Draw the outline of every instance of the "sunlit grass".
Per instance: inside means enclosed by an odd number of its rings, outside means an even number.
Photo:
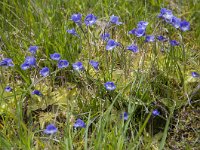
[[[183,130],[182,123],[185,108],[194,115],[185,118],[194,118],[198,124],[198,118],[191,112],[191,108],[195,110],[198,106],[199,98],[199,78],[192,77],[191,72],[200,73],[199,45],[200,25],[199,12],[200,6],[197,1],[193,0],[176,2],[159,0],[141,1],[125,1],[121,0],[113,1],[104,0],[66,1],[42,1],[38,0],[28,1],[22,0],[15,1],[1,0],[0,5],[0,62],[4,58],[12,58],[15,67],[0,67],[0,146],[4,149],[117,149],[155,149],[192,148],[197,146],[197,132],[192,124],[193,133],[189,133],[194,140],[191,144],[176,145],[179,141],[173,141],[173,132],[179,133],[179,129]],[[149,23],[146,30],[146,35],[163,35],[171,40],[176,40],[181,44],[177,46],[170,46],[169,42],[161,42],[157,40],[150,43],[144,43],[145,37],[138,37],[127,33],[135,28],[141,19]],[[192,28],[185,33],[174,28],[157,17],[162,7],[171,9],[174,15],[190,22]],[[96,24],[89,26],[75,24],[70,18],[73,13],[82,13],[82,22],[86,16],[91,13],[98,17]],[[35,55],[37,66],[23,71],[20,67],[26,57],[32,55],[27,48],[32,45],[37,45],[38,49]],[[102,40],[100,35],[105,32],[110,33],[111,38],[120,44],[112,50],[106,51],[107,42]],[[69,61],[69,66],[65,68],[58,68],[56,60],[50,60],[50,55],[56,52],[61,55],[61,59]],[[53,124],[58,128],[58,132],[49,136],[43,132],[48,124]],[[86,123],[86,128],[73,128],[74,124],[79,117]],[[119,16],[120,25],[111,24],[107,23],[112,15]],[[79,61],[83,63],[84,69],[77,71],[73,69],[73,64]],[[134,53],[126,48],[132,44],[138,45],[139,53]],[[104,84],[109,81],[113,82],[117,87],[113,90],[108,90]],[[49,67],[49,76],[41,76],[40,70],[44,67]],[[90,59],[99,62],[99,69],[93,68],[90,63]],[[73,28],[77,31],[76,37],[66,31]],[[153,109],[158,109],[160,115],[156,116],[152,115]],[[33,90],[39,90],[42,94],[38,96],[32,94]],[[121,117],[124,112],[128,112],[128,121]],[[12,92],[7,92],[3,89],[8,85],[12,88]],[[185,142],[190,138],[185,137]],[[174,147],[170,144],[174,143]]]

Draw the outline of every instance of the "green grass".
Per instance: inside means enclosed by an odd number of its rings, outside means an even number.
[[[118,150],[127,149],[187,149],[198,148],[198,139],[199,127],[194,125],[199,123],[199,118],[195,110],[198,110],[200,97],[199,78],[191,78],[191,71],[200,72],[200,10],[199,0],[170,1],[166,0],[104,0],[53,0],[49,1],[33,0],[18,0],[14,1],[0,0],[0,61],[4,58],[12,58],[15,66],[11,68],[0,67],[0,148],[5,149],[91,149],[114,149]],[[144,38],[137,38],[127,32],[136,27],[137,22],[142,20],[148,21],[147,34],[165,35],[180,42],[180,46],[174,47],[159,42],[151,43],[144,43]],[[163,24],[157,17],[162,7],[171,9],[174,15],[190,22],[192,30],[182,33],[168,24]],[[112,14],[119,16],[124,25],[116,26],[111,26],[105,31],[111,33],[111,38],[123,44],[111,51],[105,51],[105,43],[100,38],[100,34],[104,32],[104,25]],[[81,13],[83,18],[91,12],[98,17],[98,23],[88,28],[83,25],[82,30],[69,19],[73,13]],[[38,67],[24,71],[20,67],[26,56],[30,55],[28,49],[31,44],[39,46],[36,56]],[[56,69],[56,62],[51,60],[48,56],[55,52],[60,53],[63,59],[69,60],[70,66],[65,69]],[[58,129],[58,133],[51,135],[46,135],[42,132],[49,123],[54,123]],[[79,60],[84,64],[86,71],[82,72],[73,72],[71,64]],[[182,132],[187,132],[187,128],[183,128],[185,123],[189,126],[187,120],[193,120],[188,136],[184,136],[181,143],[175,137],[181,137]],[[88,125],[82,129],[74,129],[73,124],[79,117]],[[104,82],[113,81],[117,86],[116,90],[109,92],[104,88]],[[51,74],[47,77],[40,77],[39,72],[44,65],[50,68]],[[91,58],[101,63],[99,71],[95,71],[88,63]],[[135,54],[125,48],[134,42],[137,44],[140,52]],[[80,38],[67,34],[66,29],[75,28]],[[40,97],[30,93],[35,89],[40,90],[44,95]],[[119,117],[124,112],[128,112],[129,116],[127,122]],[[162,115],[155,117],[151,114],[154,109],[158,109]],[[9,85],[14,89],[9,93],[4,91],[5,85]],[[162,47],[166,52],[160,52]]]

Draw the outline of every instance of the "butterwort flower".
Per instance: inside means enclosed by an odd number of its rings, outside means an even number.
[[[180,43],[175,40],[171,40],[170,42],[171,46],[178,46],[179,44]]]
[[[22,70],[26,70],[30,68],[30,65],[27,63],[22,63],[24,64],[20,64],[22,65],[20,66]]]
[[[138,47],[135,45],[134,44],[127,46],[127,48],[126,49],[131,51],[135,53],[139,52]]]
[[[81,71],[84,70],[84,66],[83,66],[82,62],[77,62],[73,64],[72,65],[73,69],[77,71]]]
[[[146,28],[148,24],[148,23],[149,22],[142,21],[138,22],[137,27],[137,28],[146,29]]]
[[[101,38],[102,40],[107,41],[110,39],[110,34],[108,33],[103,33],[102,35],[101,33]]]
[[[73,28],[66,31],[69,32],[67,33],[74,35],[74,36],[78,36],[78,35],[75,29]]]
[[[13,67],[14,66],[13,62],[11,58],[5,58],[1,61],[0,62],[0,66],[2,66]]]
[[[33,56],[27,56],[25,59],[24,63],[21,65],[21,69],[24,70],[26,70],[30,68],[31,67],[37,66],[36,65],[36,58]]]
[[[53,134],[57,132],[58,130],[55,125],[52,124],[48,124],[50,125],[47,125],[45,130],[44,131],[45,134]]]
[[[99,63],[97,61],[91,60],[89,61],[91,62],[89,62],[92,67],[97,70],[99,69]]]
[[[106,46],[106,50],[111,50],[115,48],[116,46],[120,46],[118,45],[120,44],[112,39],[109,39]]]
[[[192,77],[196,78],[200,77],[200,73],[199,75],[197,72],[193,72],[191,73]]]
[[[167,40],[167,38],[163,37],[165,36],[160,35],[156,37],[158,38],[157,39],[162,42],[168,41]]]
[[[111,91],[116,89],[116,87],[114,83],[109,81],[105,83],[104,86],[108,91]]]
[[[49,68],[47,67],[45,67],[40,70],[40,75],[44,77],[48,76],[50,71],[49,72]]]
[[[173,15],[171,22],[171,23],[175,28],[179,28],[180,27],[181,19],[174,16]]]
[[[38,46],[31,46],[30,45],[29,50],[32,54],[35,54],[38,49]]]
[[[60,60],[61,56],[59,53],[53,53],[55,54],[50,54],[50,58],[53,60],[57,60],[56,61]]]
[[[155,110],[153,110],[152,114],[154,115],[152,116],[156,116],[160,115],[160,113],[156,108]]]
[[[134,35],[135,33],[136,37],[141,37],[145,35],[145,29],[141,28],[138,28],[134,30]],[[133,30],[132,29],[132,31],[133,31]]]
[[[81,24],[82,16],[79,12],[78,14],[74,14],[71,16],[71,20],[77,24],[81,25],[79,24]]]
[[[60,60],[58,63],[58,68],[65,68],[69,66],[69,62],[66,60]]]
[[[124,113],[120,115],[120,118],[126,120],[124,121],[128,120],[128,113],[126,112],[122,112]]]
[[[110,22],[114,24],[119,25],[123,23],[121,22],[119,22],[119,17],[117,16],[112,15],[110,18]]]
[[[86,125],[83,120],[79,119],[77,119],[73,126],[73,127],[78,128],[85,128],[86,126]]]
[[[182,31],[186,31],[190,30],[190,23],[184,20],[180,22],[180,30]]]
[[[13,89],[9,86],[6,86],[4,90],[7,92],[11,92],[12,90]]]
[[[145,38],[145,42],[154,42],[155,40],[155,36],[153,35],[147,35]]]
[[[97,17],[96,16],[92,14],[88,14],[85,19],[84,21],[86,25],[86,26],[90,26],[94,24],[95,22],[96,24]]]
[[[42,96],[42,93],[38,90],[33,90],[32,93],[32,95],[35,95]]]
[[[160,11],[160,14],[157,16],[163,19],[168,22],[169,20],[170,22],[173,16],[173,14],[171,10],[164,8],[163,7]]]

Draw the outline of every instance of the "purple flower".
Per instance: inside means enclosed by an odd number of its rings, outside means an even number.
[[[127,46],[127,48],[126,49],[131,51],[135,53],[139,52],[138,47],[135,45],[134,44]]]
[[[90,59],[90,64],[94,69],[98,70],[99,68],[99,63],[95,61],[91,60]]]
[[[180,30],[182,31],[186,31],[190,30],[190,23],[184,20],[185,21],[181,21],[180,24]]]
[[[78,36],[78,35],[75,30],[74,28],[67,30],[68,33],[74,35],[74,36]]]
[[[32,93],[32,95],[35,95],[42,96],[42,93],[38,90],[33,90]]]
[[[109,81],[105,83],[104,86],[108,91],[111,91],[116,89],[116,87],[114,83]]]
[[[154,115],[152,116],[156,116],[160,115],[160,113],[156,108],[155,110],[153,110],[152,114]]]
[[[128,113],[126,112],[122,112],[124,113],[120,115],[120,118],[126,120],[124,121],[128,120]]]
[[[129,34],[135,34],[136,29],[132,29],[132,30],[127,33]]]
[[[36,58],[33,56],[27,56],[25,60],[25,63],[29,64],[31,66],[35,66],[36,64]]]
[[[157,16],[163,19],[168,22],[169,21],[170,22],[173,16],[173,15],[172,11],[165,8],[162,8],[159,15]]]
[[[66,60],[60,60],[58,63],[58,68],[65,68],[69,66],[69,62]]]
[[[167,38],[163,37],[165,36],[160,35],[156,37],[158,38],[157,39],[162,42],[168,41],[167,40]]]
[[[22,70],[26,70],[30,68],[30,65],[27,63],[22,63],[24,64],[20,64],[22,65],[20,66]]]
[[[73,69],[77,71],[81,71],[84,70],[84,66],[83,66],[82,62],[77,62],[73,64],[72,65]]]
[[[6,86],[4,90],[7,92],[11,92],[12,90],[13,89],[9,86]]]
[[[116,46],[120,46],[118,45],[120,44],[112,39],[109,39],[106,46],[106,50],[111,50],[115,48]]]
[[[30,68],[31,67],[37,66],[36,65],[36,60],[34,56],[27,56],[25,59],[24,63],[22,65],[21,63],[21,68],[22,70],[26,70]]]
[[[171,23],[175,28],[179,28],[180,27],[181,19],[174,16],[173,15],[171,22]]]
[[[82,16],[79,12],[78,14],[74,14],[71,16],[71,20],[75,22],[75,23],[80,25],[81,24]]]
[[[199,75],[197,72],[193,72],[191,73],[192,77],[196,78],[200,77],[200,73]]]
[[[145,29],[141,28],[136,28],[138,29],[135,29],[134,33],[136,36],[137,37],[141,37],[145,35]]]
[[[154,42],[155,40],[155,36],[153,35],[147,35],[145,39],[145,42]]]
[[[102,40],[107,41],[110,39],[110,34],[108,33],[103,33],[102,35],[101,33],[101,38]]]
[[[60,60],[61,56],[59,53],[53,53],[55,54],[50,54],[50,58],[53,60],[57,60],[56,61]]]
[[[148,22],[142,21],[141,21],[137,24],[137,28],[146,29],[146,28],[148,24]]]
[[[77,119],[73,126],[76,128],[85,128],[86,126],[86,125],[83,120],[79,119]]]
[[[85,21],[86,26],[90,26],[94,24],[95,22],[96,24],[97,17],[92,14],[88,14],[86,17],[84,23]]]
[[[8,58],[4,58],[1,62],[0,60],[0,66],[2,66],[13,67],[14,65],[12,59]]]
[[[171,40],[170,42],[171,46],[178,46],[179,44],[180,43],[175,40]]]
[[[119,25],[123,23],[121,22],[119,22],[119,17],[112,15],[110,18],[110,22],[114,24]]]
[[[46,125],[46,129],[44,131],[45,134],[53,134],[57,132],[58,130],[55,125],[51,124],[50,123],[47,127]]]
[[[31,46],[30,45],[29,50],[32,54],[35,54],[38,49],[38,46]]]
[[[40,70],[40,75],[44,77],[48,76],[50,71],[49,72],[49,68],[47,67],[45,67]]]

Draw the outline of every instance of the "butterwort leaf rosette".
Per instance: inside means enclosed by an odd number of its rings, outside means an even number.
[[[59,53],[52,53],[54,54],[50,54],[50,58],[53,60],[57,60],[56,61],[60,60],[61,56]]]
[[[76,71],[81,71],[85,70],[84,66],[83,66],[82,62],[77,62],[73,64],[72,65],[73,69]]]
[[[120,45],[119,43],[112,39],[109,39],[106,46],[106,50],[111,50]]]
[[[110,22],[113,24],[120,25],[123,23],[121,22],[119,22],[119,17],[117,16],[112,15],[110,18]]]
[[[72,14],[71,19],[73,22],[79,25],[81,25],[82,17],[83,16],[79,13],[75,14]]]
[[[42,96],[42,93],[38,90],[33,90],[31,94],[33,95]]]
[[[105,86],[106,90],[111,91],[115,90],[116,88],[115,84],[113,82],[109,81],[105,83],[104,84],[104,88]]]
[[[138,47],[136,45],[132,44],[128,46],[127,47],[126,49],[131,51],[135,53],[138,53],[139,51]]]
[[[31,46],[30,45],[29,50],[32,54],[35,54],[38,49],[38,46]]]
[[[7,92],[11,92],[12,90],[13,89],[9,86],[6,86],[4,90]]]
[[[83,120],[79,119],[77,119],[74,124],[73,127],[76,128],[85,128],[86,126],[86,125]]]
[[[200,74],[196,72],[193,72],[191,73],[192,77],[196,78],[200,77]]]
[[[147,35],[145,38],[145,42],[154,42],[155,40],[155,36],[153,35]]]
[[[48,76],[50,72],[48,67],[45,67],[40,70],[40,75],[44,77]]]
[[[48,125],[47,125],[45,130],[44,131],[45,134],[53,134],[57,132],[58,130],[54,124],[50,124]]]
[[[190,30],[190,23],[184,20],[180,22],[180,30],[184,32]]]
[[[97,17],[96,16],[92,14],[88,14],[85,19],[84,21],[86,25],[87,26],[91,26],[96,23]]]
[[[58,63],[58,68],[61,68],[59,69],[64,68],[65,68],[69,66],[69,62],[66,60],[59,60]]]
[[[89,64],[90,62],[90,64],[95,70],[99,70],[99,63],[97,61],[91,60],[90,60]]]
[[[15,66],[14,65],[13,62],[11,58],[5,58],[1,61],[0,62],[0,66],[11,67]]]

